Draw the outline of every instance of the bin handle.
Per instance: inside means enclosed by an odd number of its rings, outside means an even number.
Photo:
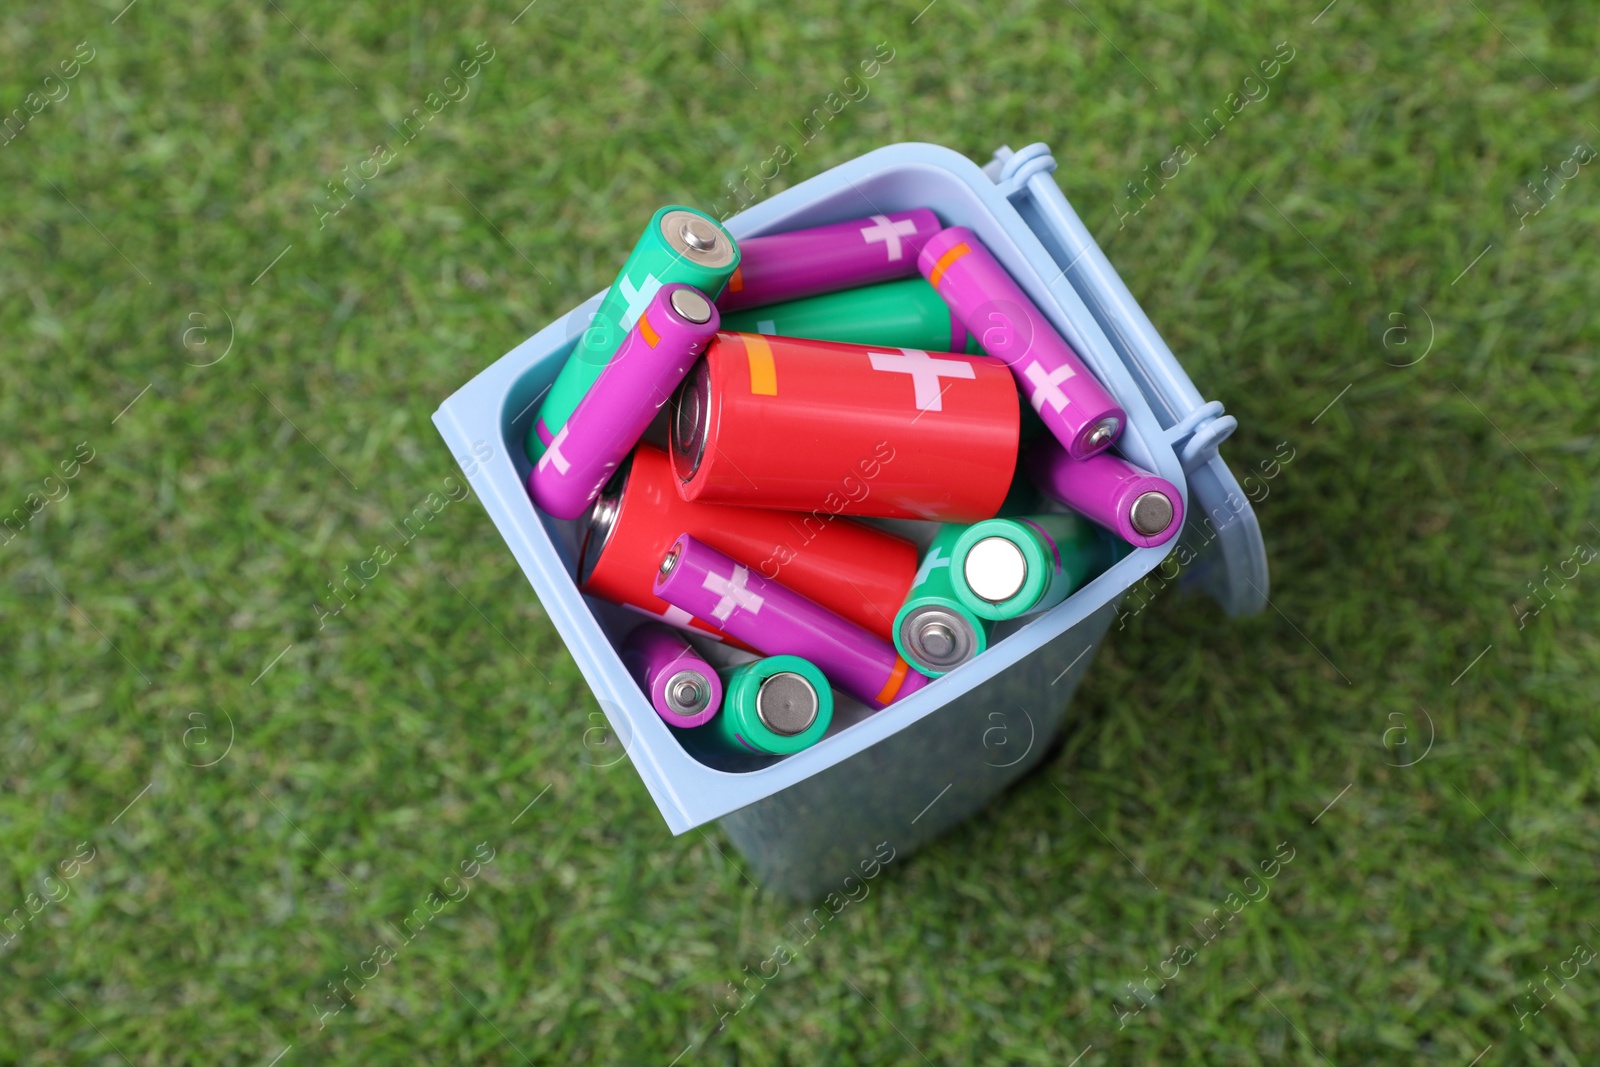
[[[985,171],[1008,199],[1027,198],[1067,260],[1064,273],[1129,367],[1176,450],[1187,475],[1216,456],[1218,447],[1237,427],[1237,420],[1225,414],[1221,402],[1205,400],[1051,176],[1057,165],[1048,146],[1041,141],[1014,152],[1003,145]]]

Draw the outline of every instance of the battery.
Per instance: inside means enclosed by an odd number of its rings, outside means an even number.
[[[1126,423],[1126,414],[1077,355],[970,229],[953,226],[928,239],[918,260],[918,268],[954,310],[987,353],[1005,363],[1016,377],[1016,382],[1050,430],[1074,458],[1084,458],[1110,447]]]
[[[733,238],[713,217],[692,208],[670,205],[656,211],[551,386],[526,437],[525,445],[530,461],[538,460],[588,391],[661,286],[670,283],[686,283],[715,299],[740,263],[740,250]]]
[[[927,677],[913,671],[890,643],[873,635],[779,582],[767,580],[740,562],[686,534],[679,536],[660,562],[654,589],[658,596],[767,654],[800,656],[816,664],[835,686],[872,707],[883,707],[927,684]]]
[[[1107,451],[1083,460],[1074,460],[1053,439],[1040,439],[1024,451],[1024,463],[1027,473],[1043,494],[1071,508],[1135,546],[1147,547],[1163,545],[1182,528],[1184,509],[1182,495],[1172,483]]]
[[[658,623],[645,623],[631,632],[624,641],[621,652],[623,662],[648,695],[658,715],[669,725],[684,728],[701,726],[716,715],[723,702],[724,690],[719,676],[678,632]]]
[[[856,345],[720,331],[677,393],[671,415],[671,455],[685,500],[809,512],[820,521],[839,514],[970,523],[995,515],[1006,495],[1015,469],[1020,406],[1013,380],[1000,363],[986,357]]]
[[[896,617],[894,636],[896,648],[912,667],[930,677],[939,677],[987,649],[993,624],[970,610],[957,599],[951,565],[957,542],[967,527],[957,524],[947,524],[940,527],[925,553],[908,597]]]
[[[528,489],[536,504],[559,519],[575,519],[582,515],[670,397],[719,326],[718,313],[708,298],[692,286],[675,283],[662,286],[636,321],[625,340],[529,473]]]
[[[582,591],[700,632],[717,632],[657,597],[651,588],[661,559],[679,534],[685,531],[793,589],[886,641],[891,640],[893,620],[918,569],[917,548],[910,540],[840,517],[817,517],[797,513],[686,502],[679,495],[666,453],[642,443],[588,513],[578,558],[578,581]]]
[[[1053,607],[1114,562],[1113,548],[1084,518],[1069,514],[1041,514],[1033,516],[988,520],[971,525],[957,538],[950,569],[957,599],[973,613],[990,620],[1010,619]]]
[[[917,258],[926,240],[940,230],[941,223],[931,210],[919,208],[796,231],[744,239],[739,243],[742,256],[718,299],[718,307],[726,312],[917,275]]]
[[[924,278],[918,276],[724,314],[721,327],[726,330],[855,344],[983,354],[961,321]]]
[[[785,756],[808,748],[823,737],[832,721],[835,700],[826,678],[816,666],[800,656],[777,655],[723,670],[725,695],[722,710],[699,736],[726,750]]]

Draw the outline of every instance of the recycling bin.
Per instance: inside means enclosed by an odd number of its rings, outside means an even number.
[[[658,716],[619,658],[623,639],[644,617],[581,594],[575,580],[580,525],[537,512],[524,488],[530,467],[522,446],[537,406],[604,295],[598,294],[510,351],[446,399],[432,418],[562,637],[672,833],[679,834],[717,820],[764,885],[802,900],[835,891],[886,842],[903,858],[987,804],[1045,757],[1067,714],[1073,693],[1110,629],[1125,593],[1148,578],[1197,584],[1233,615],[1260,611],[1268,593],[1267,565],[1258,523],[1217,447],[1238,425],[1217,402],[1204,400],[1060,191],[1047,145],[1000,149],[985,168],[940,145],[909,143],[883,147],[789,188],[725,221],[738,239],[927,206],[946,224],[971,228],[1127,411],[1119,451],[1184,492],[1186,518],[1183,533],[1160,547],[1136,548],[1054,609],[998,626],[986,652],[881,711],[841,698],[826,736],[812,747],[787,757],[736,756],[685,745]],[[931,524],[903,524],[899,532],[931,537]],[[586,728],[584,709],[572,710],[574,737]]]

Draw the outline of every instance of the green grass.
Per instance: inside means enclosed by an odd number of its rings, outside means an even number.
[[[1519,1027],[1528,986],[1600,940],[1595,870],[1599,567],[1586,566],[1533,617],[1529,586],[1599,539],[1596,364],[1600,174],[1586,166],[1521,225],[1516,191],[1600,137],[1593,13],[1514,0],[1399,5],[1292,3],[967,3],[779,7],[756,3],[444,5],[175,4],[70,1],[0,14],[0,104],[9,113],[86,39],[95,57],[0,155],[1,514],[23,507],[82,441],[94,457],[1,551],[0,912],[22,907],[55,864],[94,854],[0,954],[0,1061],[33,1064],[269,1064],[505,1063],[677,1063],[1366,1064],[1591,1064],[1600,1058],[1600,966],[1591,963]],[[666,201],[713,206],[736,174],[793,147],[776,188],[901,139],[940,142],[983,161],[998,144],[1051,143],[1064,188],[1193,376],[1241,425],[1224,452],[1241,472],[1293,449],[1258,507],[1274,571],[1273,609],[1230,621],[1208,602],[1165,592],[1107,644],[1074,706],[1062,753],[981,817],[923,854],[898,860],[720,1033],[713,1000],[762,960],[804,908],[747,883],[717,830],[671,838],[628,762],[596,769],[583,743],[596,704],[479,504],[453,502],[325,629],[313,606],[455,468],[428,415],[476,371],[609,280],[650,211]],[[320,1030],[318,1001],[452,875],[482,841],[494,860]],[[1208,144],[1192,128],[1285,40],[1295,58]],[[1194,929],[1285,841],[1294,859],[1209,945]],[[393,128],[485,40],[494,56],[408,145]],[[882,41],[895,55],[810,144],[794,130]],[[1127,184],[1188,143],[1194,157],[1119,231]],[[325,186],[382,143],[394,157],[336,217]],[[1137,1017],[1127,988],[1186,944],[1193,957]]]

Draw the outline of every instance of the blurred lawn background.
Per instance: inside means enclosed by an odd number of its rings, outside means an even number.
[[[0,17],[0,106],[39,111],[0,151],[0,515],[68,490],[0,538],[0,912],[14,917],[0,946],[0,1062],[38,1064],[581,1063],[1594,1064],[1600,1057],[1596,895],[1597,590],[1596,464],[1600,177],[1573,157],[1600,144],[1596,22],[1585,4],[1286,2],[729,3],[208,4],[11,4]],[[749,883],[716,828],[671,838],[628,762],[595,767],[593,699],[478,502],[452,503],[339,615],[321,626],[315,604],[457,468],[428,421],[438,402],[487,364],[610,280],[647,217],[660,204],[727,205],[727,182],[790,147],[776,190],[885,143],[940,142],[983,162],[998,145],[1051,144],[1061,184],[1197,383],[1240,421],[1224,451],[1241,475],[1292,451],[1257,506],[1272,562],[1272,609],[1229,621],[1208,601],[1163,592],[1098,653],[1059,755],[969,826],[885,873],[719,1032],[718,1007],[807,910]],[[358,972],[404,918],[488,851],[477,877],[335,1014],[330,985]],[[1294,859],[1212,943],[1195,928],[1286,842]],[[1294,55],[1211,141],[1197,129],[1259,65]],[[809,143],[798,127],[871,58],[893,55]],[[395,127],[475,57],[478,72],[409,144]],[[337,215],[326,184],[369,164],[381,142],[393,155]],[[1183,943],[1194,955],[1137,1015],[1133,990]],[[1128,192],[1185,144],[1193,155],[1140,209]]]

